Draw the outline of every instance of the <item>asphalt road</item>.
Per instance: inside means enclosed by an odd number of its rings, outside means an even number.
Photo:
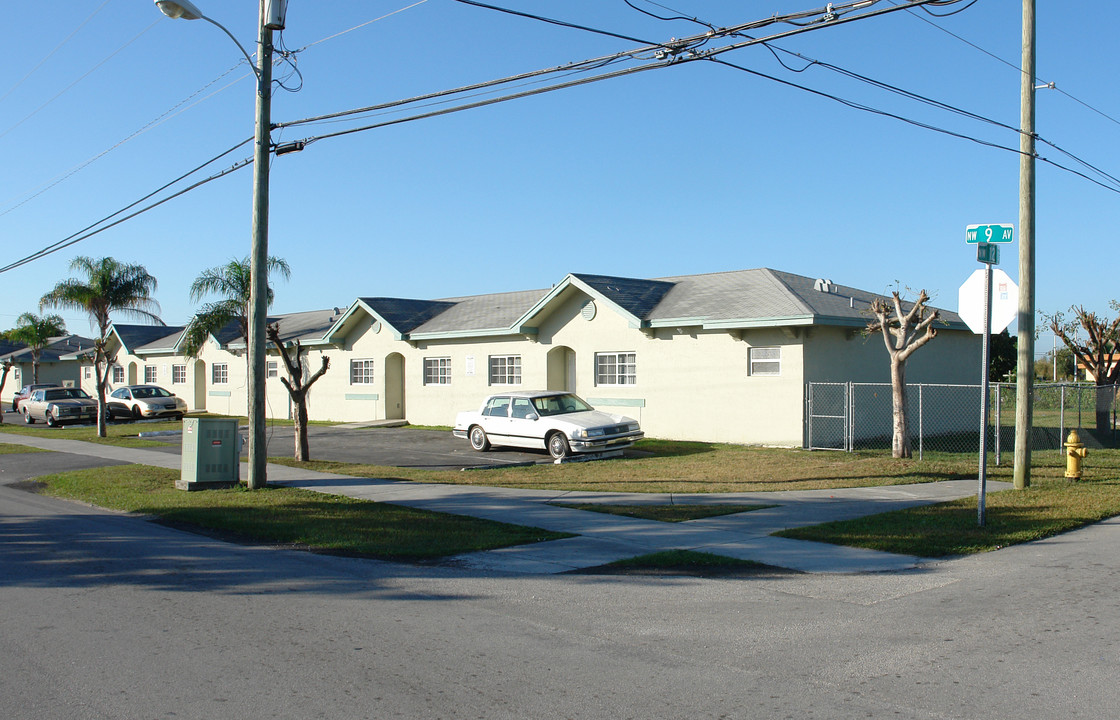
[[[333,557],[264,547],[232,545],[130,517],[39,496],[10,487],[21,475],[0,473],[0,696],[6,719],[238,718],[1046,718],[1111,717],[1120,703],[1120,522],[1113,520],[1053,539],[933,566],[921,572],[835,576],[798,575],[732,580],[567,575],[521,576]],[[51,460],[43,452],[34,463],[82,464],[82,456]],[[0,456],[0,469],[12,469],[14,455]]]

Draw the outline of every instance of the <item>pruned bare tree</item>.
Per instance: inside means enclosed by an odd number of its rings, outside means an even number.
[[[904,311],[903,302],[898,291],[892,292],[893,304],[882,298],[876,298],[871,304],[869,309],[875,319],[867,325],[867,333],[880,332],[890,357],[891,373],[893,425],[892,454],[894,458],[912,458],[910,438],[907,422],[907,403],[905,377],[905,364],[911,355],[938,334],[932,323],[939,318],[939,310],[930,312],[926,305],[929,298],[924,288],[908,311]]]
[[[307,394],[311,387],[329,368],[329,357],[324,355],[321,359],[321,366],[315,373],[304,379],[303,355],[300,341],[296,339],[291,347],[285,345],[280,339],[278,325],[272,324],[266,327],[266,337],[278,350],[283,361],[288,377],[281,377],[280,381],[287,390],[295,408],[294,429],[295,440],[294,455],[296,461],[310,461],[308,427]]]
[[[1103,431],[1110,430],[1110,411],[1115,400],[1115,389],[1120,380],[1120,314],[1114,319],[1110,320],[1093,312],[1087,311],[1081,306],[1072,306],[1069,311],[1074,317],[1068,318],[1061,312],[1043,316],[1044,320],[1048,321],[1051,329],[1073,353],[1077,362],[1091,374],[1097,387],[1096,408],[1096,430]],[[1114,300],[1109,305],[1115,310],[1120,311],[1120,303]],[[1079,330],[1083,330],[1088,340],[1081,341]]]
[[[14,361],[9,358],[6,358],[2,361],[0,361],[0,393],[1,395],[8,375],[14,365]],[[3,424],[3,413],[0,409],[0,424]]]

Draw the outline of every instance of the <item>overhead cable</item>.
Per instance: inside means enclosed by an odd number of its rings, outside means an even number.
[[[76,232],[4,267],[0,267],[0,273],[6,272],[70,246],[145,212],[205,183],[223,176],[252,162],[251,158],[239,161],[230,168],[173,194],[149,206],[102,227],[98,227],[133,208],[196,173],[245,145],[254,141],[252,137],[240,142],[129,204]]]

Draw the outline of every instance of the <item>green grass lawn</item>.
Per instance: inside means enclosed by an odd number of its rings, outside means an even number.
[[[49,451],[18,444],[6,443],[0,443],[0,454],[13,454],[24,453],[47,452],[51,452]]]
[[[660,519],[679,519],[686,506],[673,505],[671,494],[819,489],[889,485],[976,478],[976,454],[926,453],[924,460],[894,460],[885,452],[847,453],[758,448],[722,444],[647,440],[637,444],[644,456],[595,462],[465,471],[434,471],[319,461],[302,464],[279,457],[274,462],[357,476],[429,482],[582,491],[590,490],[662,493],[667,501],[656,509],[643,507],[645,513],[664,514]],[[98,505],[154,514],[171,521],[190,523],[274,542],[293,543],[380,557],[415,559],[557,537],[539,530],[519,529],[525,534],[473,543],[481,521],[445,515],[422,521],[370,520],[368,509],[339,509],[354,502],[286,488],[188,493],[171,489],[176,471],[145,470],[157,479],[132,478],[119,467],[94,472],[81,491],[63,490],[71,473],[50,479],[52,491]],[[988,493],[986,527],[976,528],[976,498],[782,533],[787,536],[931,557],[980,552],[1052,535],[1120,514],[1120,450],[1092,450],[1085,462],[1085,480],[1076,483],[1064,480],[1064,458],[1056,451],[1033,452],[1032,487],[1026,490]],[[94,428],[43,429],[20,427],[15,431],[94,440]],[[1012,480],[1010,465],[989,466],[989,480]],[[414,541],[404,527],[429,527],[429,539]],[[109,432],[121,443],[135,426],[112,425]],[[272,509],[273,498],[285,498],[298,493],[300,500],[286,501],[282,517]],[[440,536],[451,537],[449,549],[432,549]],[[321,514],[331,520],[316,523],[306,519]],[[372,533],[362,528],[371,523],[380,530]],[[378,442],[375,428],[368,441]],[[453,529],[462,521],[469,530]],[[304,515],[292,519],[296,507]]]
[[[419,561],[570,536],[562,533],[337,496],[292,488],[273,487],[251,491],[243,488],[190,492],[174,489],[178,471],[142,465],[129,465],[67,472],[38,478],[44,494],[75,500],[101,507],[154,516],[166,522],[191,526],[221,533],[223,537],[297,546],[336,553],[396,560]]]
[[[38,437],[53,439],[76,440],[125,447],[143,448],[165,446],[162,442],[137,437],[138,433],[172,430],[181,430],[182,422],[169,420],[158,422],[128,423],[111,423],[106,426],[107,438],[98,438],[96,425],[68,425],[57,428],[50,428],[40,423],[33,425],[6,423],[0,425],[0,433]]]
[[[926,557],[940,557],[977,553],[1052,536],[1120,514],[1120,480],[1093,482],[1041,479],[1022,491],[1009,490],[986,494],[985,527],[978,526],[977,497],[973,497],[939,504],[881,514],[858,519],[783,531],[776,534],[786,537],[862,547],[889,552]]]
[[[797,572],[749,561],[709,553],[685,550],[668,550],[621,560],[603,566],[574,572],[582,574],[671,575],[683,575],[703,577],[721,577],[740,578],[763,575],[795,574]]]
[[[643,440],[634,447],[650,456],[557,465],[550,463],[525,467],[509,467],[463,471],[438,471],[322,461],[299,464],[289,458],[270,458],[270,462],[356,476],[444,483],[571,491],[636,492],[678,494],[824,489],[906,484],[978,477],[977,453],[925,453],[924,459],[892,459],[888,450],[851,453],[752,447],[726,444]],[[1120,479],[1120,450],[1093,450],[1086,462],[1087,479]],[[1065,459],[1056,451],[1036,451],[1033,455],[1032,475],[1040,480],[1062,478]],[[1005,454],[1003,466],[995,466],[993,458],[989,458],[988,476],[992,480],[1012,481],[1011,457]],[[376,430],[370,430],[370,442],[377,442]]]

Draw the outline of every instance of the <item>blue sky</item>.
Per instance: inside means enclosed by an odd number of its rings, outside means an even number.
[[[571,272],[653,277],[770,267],[886,294],[896,287],[929,290],[936,305],[956,310],[958,288],[979,265],[963,238],[966,224],[1018,222],[1018,155],[848,107],[824,97],[711,62],[694,62],[449,115],[316,142],[272,165],[270,251],[292,264],[292,279],[276,285],[275,313],[346,306],[358,295],[433,298],[549,287]],[[229,38],[208,23],[165,19],[148,0],[60,0],[7,7],[8,41],[0,49],[0,139],[6,171],[0,177],[0,266],[13,262],[90,225],[253,134],[253,81],[247,65]],[[273,121],[281,122],[385,102],[633,49],[637,43],[440,0],[291,0],[282,43],[297,53],[303,89],[274,94]],[[980,0],[961,13],[937,20],[917,9],[825,28],[776,42],[776,46],[920,94],[1016,128],[1019,123],[1019,71],[1019,64],[1020,0]],[[183,324],[193,312],[188,285],[201,270],[249,254],[252,169],[245,168],[60,252],[4,274],[0,326],[9,327],[60,279],[74,255],[106,256],[144,265],[160,281],[157,296],[168,324]],[[1038,3],[1038,78],[1060,89],[1038,91],[1038,135],[1103,170],[1120,175],[1120,100],[1115,91],[1114,33],[1107,18],[1085,15],[1086,4]],[[1116,292],[1115,231],[1120,195],[1041,162],[1037,182],[1037,306],[1047,312],[1078,304],[1107,313]],[[819,66],[793,73],[758,45],[722,55],[723,59],[815,90],[1007,147],[1019,147],[1015,133],[904,99]],[[703,32],[695,23],[651,19],[618,0],[500,1],[495,4],[658,43]],[[720,27],[818,7],[809,2],[630,1],[654,13],[690,15]],[[256,1],[208,0],[197,4],[254,51]],[[295,140],[376,121],[366,118],[275,131],[274,140]],[[1017,278],[1017,244],[1003,247],[1001,268]],[[252,153],[246,145],[197,177],[217,171]],[[71,331],[89,332],[85,318],[64,312]],[[1051,147],[1039,144],[1040,156],[1077,166]],[[753,31],[756,36],[791,27],[780,25]],[[782,55],[795,70],[807,62]]]

